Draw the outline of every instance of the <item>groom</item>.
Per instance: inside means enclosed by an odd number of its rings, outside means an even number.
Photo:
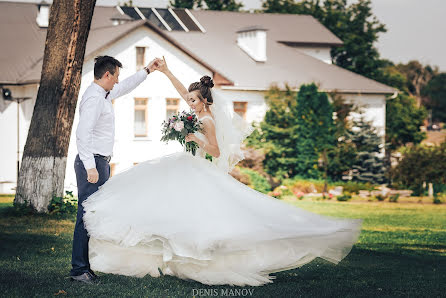
[[[113,151],[115,124],[112,100],[130,92],[145,80],[148,75],[156,69],[158,59],[154,59],[150,64],[140,71],[119,83],[118,79],[122,65],[117,59],[109,56],[100,56],[95,58],[94,73],[94,81],[86,90],[82,97],[79,108],[80,115],[76,135],[78,154],[75,159],[74,165],[78,190],[78,205],[77,218],[74,231],[72,254],[72,268],[70,272],[71,279],[86,283],[98,283],[98,278],[90,268],[88,252],[89,237],[84,227],[83,216],[84,212],[82,202],[95,192],[109,179],[110,173],[109,162]]]

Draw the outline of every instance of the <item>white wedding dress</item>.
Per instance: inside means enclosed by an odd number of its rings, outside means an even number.
[[[301,209],[256,191],[241,183],[206,159],[203,151],[198,149],[196,157],[184,151],[144,162],[110,178],[99,190],[84,201],[84,223],[89,235],[89,256],[91,269],[100,272],[142,277],[148,274],[154,277],[160,276],[159,267],[162,273],[211,285],[229,284],[257,286],[272,282],[272,273],[299,267],[319,257],[336,264],[346,257],[359,236],[363,219],[344,219],[318,215]],[[199,138],[206,138],[202,133],[196,133]]]

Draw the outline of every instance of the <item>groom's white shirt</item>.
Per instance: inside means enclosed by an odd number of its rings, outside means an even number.
[[[100,154],[106,156],[111,156],[113,152],[115,129],[115,119],[112,100],[128,93],[134,89],[147,78],[147,73],[144,69],[116,84],[105,99],[107,92],[100,86],[94,82],[87,88],[82,97],[79,109],[79,123],[76,132],[76,140],[79,156],[84,165],[85,169],[91,169],[96,167],[94,156],[93,154]]]

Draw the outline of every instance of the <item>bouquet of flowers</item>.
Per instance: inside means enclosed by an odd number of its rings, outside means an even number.
[[[178,113],[162,123],[162,135],[161,141],[167,142],[172,140],[176,140],[180,142],[185,147],[187,152],[191,152],[194,156],[199,145],[195,142],[190,142],[186,143],[185,140],[186,136],[191,133],[202,130],[202,122],[198,120],[197,116],[192,111],[188,112],[183,111],[182,114]]]

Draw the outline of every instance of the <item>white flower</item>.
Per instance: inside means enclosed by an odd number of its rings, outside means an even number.
[[[180,131],[184,128],[184,123],[181,121],[177,122],[174,124],[174,129],[179,132]]]

